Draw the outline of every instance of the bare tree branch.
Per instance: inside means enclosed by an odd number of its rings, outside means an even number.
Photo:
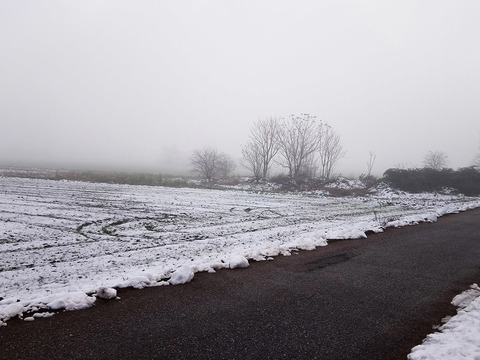
[[[242,160],[242,165],[244,166],[252,172],[255,179],[257,181],[261,180],[263,176],[263,158],[261,150],[258,145],[250,141],[242,150],[243,159]]]
[[[222,154],[219,154],[219,158],[217,163],[218,173],[219,176],[224,179],[227,179],[235,169],[236,168],[236,164],[234,160],[228,155],[224,153],[220,153]]]
[[[218,172],[218,166],[220,161],[221,155],[217,150],[210,148],[202,148],[204,149],[194,151],[190,159],[190,162],[192,166],[192,171],[196,173],[208,182],[210,183],[217,174]]]
[[[315,128],[316,122],[315,117],[307,114],[302,114],[298,116],[291,115],[288,121],[284,121],[279,128],[278,136],[279,150],[279,154],[281,157],[280,164],[288,169],[290,178],[295,179],[305,176],[312,176],[314,171],[312,167],[315,162],[313,158],[318,145]]]
[[[371,175],[372,170],[376,159],[376,154],[372,151],[370,151],[369,154],[369,159],[367,163],[367,176],[370,177]]]
[[[430,151],[425,155],[424,160],[424,165],[426,168],[430,168],[436,170],[440,170],[446,167],[448,163],[448,158],[446,154],[446,153],[439,151]]]
[[[253,172],[256,179],[267,178],[273,159],[279,151],[278,136],[278,132],[280,124],[280,120],[274,116],[266,119],[260,119],[252,126],[249,141],[243,150],[244,164]]]
[[[320,168],[320,177],[326,180],[330,179],[339,160],[345,157],[346,153],[341,145],[340,136],[332,129],[330,125],[321,122],[318,129],[318,141]]]

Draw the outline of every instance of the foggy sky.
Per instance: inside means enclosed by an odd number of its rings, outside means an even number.
[[[23,165],[105,167],[131,167],[163,172],[185,163],[192,150],[206,146],[214,147],[239,159],[253,122],[259,118],[304,113],[312,114],[329,123],[341,136],[348,157],[341,161],[338,171],[345,175],[366,173],[369,151],[377,153],[374,172],[380,175],[388,168],[421,166],[424,155],[430,150],[445,151],[453,168],[468,166],[480,148],[480,1],[281,1],[277,0],[207,1],[102,1],[0,0],[0,165]]]

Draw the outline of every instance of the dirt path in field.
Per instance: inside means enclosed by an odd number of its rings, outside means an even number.
[[[128,289],[118,292],[122,300],[97,303],[93,308],[82,311],[68,312],[30,323],[13,320],[0,330],[0,359],[273,359],[405,359],[411,348],[421,342],[444,317],[456,313],[450,300],[474,282],[480,283],[480,208],[463,213],[440,218],[438,222],[390,230],[382,234],[370,235],[368,239],[331,242],[329,246],[287,257],[278,257],[273,261],[258,262],[245,269],[219,271],[215,274],[198,273],[190,284],[137,290]]]

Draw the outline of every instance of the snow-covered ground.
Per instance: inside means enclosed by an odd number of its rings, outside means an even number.
[[[397,193],[384,188],[369,196],[337,198],[325,196],[321,193],[301,194],[284,194],[238,190],[211,190],[153,187],[9,178],[0,178],[0,325],[5,325],[8,319],[18,315],[28,321],[38,317],[49,316],[60,309],[73,310],[91,306],[98,297],[116,298],[115,288],[154,286],[185,283],[192,279],[195,272],[248,266],[248,260],[269,260],[278,255],[290,255],[293,251],[313,249],[327,244],[327,239],[365,238],[367,232],[379,232],[388,227],[402,226],[426,221],[432,222],[442,215],[479,207],[480,199],[449,195]]]
[[[473,284],[470,289],[458,295],[453,299],[452,304],[458,307],[456,316],[448,319],[443,319],[447,322],[439,328],[440,332],[436,332],[427,336],[423,343],[413,348],[411,353],[407,356],[409,360],[437,360],[442,359],[455,360],[465,359],[476,360],[480,359],[480,288],[477,284]]]

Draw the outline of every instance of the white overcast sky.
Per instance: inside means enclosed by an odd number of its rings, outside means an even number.
[[[380,174],[391,166],[421,166],[424,155],[430,150],[445,151],[453,168],[468,166],[480,147],[480,0],[422,1],[304,1],[260,0],[176,1],[0,0],[0,164],[14,165],[37,164],[53,166],[132,166],[162,172],[168,166],[181,162],[196,148],[211,146],[239,158],[253,122],[262,117],[309,113],[330,123],[341,136],[347,155],[338,168],[345,175],[364,173],[370,150],[378,154],[374,171]]]

